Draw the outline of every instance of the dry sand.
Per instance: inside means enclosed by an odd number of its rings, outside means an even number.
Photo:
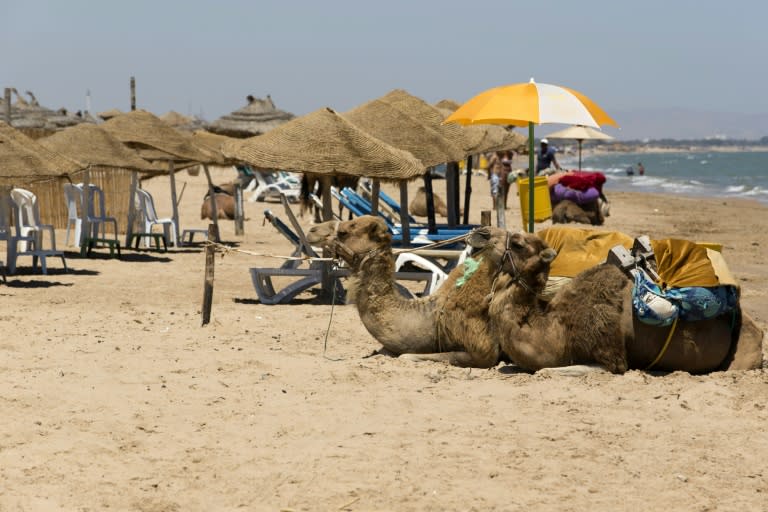
[[[0,287],[0,387],[0,510],[138,510],[142,511],[221,510],[768,510],[768,374],[763,370],[694,376],[680,372],[664,375],[633,371],[621,376],[599,374],[575,378],[516,373],[504,365],[488,370],[454,368],[434,363],[417,364],[383,356],[364,357],[379,347],[361,324],[354,306],[330,307],[308,292],[288,306],[259,305],[249,278],[249,266],[277,266],[281,261],[234,252],[217,259],[212,324],[201,328],[204,254],[197,246],[163,253],[126,251],[122,261],[101,256],[83,260],[70,250],[70,273],[62,273],[56,260],[49,276],[31,275],[27,268]],[[605,228],[656,238],[675,237],[723,243],[723,253],[743,287],[743,305],[764,330],[768,321],[767,273],[764,268],[768,207],[750,202],[608,192],[613,206]],[[223,223],[223,238],[257,253],[288,254],[291,245],[262,219],[265,206],[281,214],[279,204],[247,203],[246,236],[235,238],[232,222]],[[180,173],[187,185],[180,211],[184,227],[205,227],[198,217],[205,179]],[[471,221],[478,222],[480,209],[490,209],[487,180],[476,178]],[[170,214],[167,177],[147,182],[162,215]],[[511,196],[507,227],[518,229],[521,224],[516,198]],[[229,173],[216,175],[219,182],[232,178]]]

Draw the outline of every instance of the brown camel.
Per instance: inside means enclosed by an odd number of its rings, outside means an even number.
[[[491,335],[500,342],[501,348],[515,364],[532,371],[550,367],[595,363],[614,373],[622,373],[629,369],[647,369],[655,362],[653,369],[671,371],[678,370],[700,373],[726,369],[735,370],[760,368],[762,361],[762,333],[749,316],[739,310],[711,319],[694,322],[678,321],[674,331],[669,327],[657,327],[642,323],[634,315],[631,299],[632,283],[617,267],[607,264],[598,265],[581,273],[557,292],[551,301],[544,303],[540,298],[554,253],[544,245],[539,266],[517,267],[501,259],[496,260],[508,277],[500,283],[491,301],[489,310]],[[672,339],[657,362],[670,333]],[[495,258],[499,252],[490,251],[488,255]]]
[[[457,366],[488,367],[496,365],[499,359],[499,344],[488,335],[488,296],[498,269],[497,265],[490,266],[489,261],[498,261],[502,257],[488,258],[487,253],[495,251],[499,245],[491,242],[497,238],[507,239],[507,232],[498,228],[484,227],[474,231],[467,237],[467,243],[480,249],[476,254],[452,271],[447,280],[438,291],[429,296],[415,299],[407,299],[398,292],[393,277],[394,259],[391,247],[391,237],[383,220],[372,216],[364,216],[343,222],[331,221],[313,226],[307,236],[310,243],[323,245],[345,260],[352,270],[352,279],[346,296],[355,303],[363,323],[370,334],[379,341],[387,352],[414,360],[444,361]],[[518,244],[524,250],[510,252],[509,257],[519,265],[523,265],[523,258],[537,254],[539,239],[531,235],[514,235],[522,239],[533,238],[530,244]]]
[[[568,199],[559,202],[553,207],[552,214],[552,224],[563,223],[578,223],[596,225],[602,225],[605,221],[599,205],[597,201],[584,205],[580,205]]]
[[[226,193],[216,193],[215,196],[216,201],[217,217],[220,219],[226,219],[233,220],[235,217],[235,199],[233,196]],[[207,194],[201,207],[201,219],[212,219],[212,205],[209,197]]]
[[[425,187],[419,187],[414,198],[409,205],[409,211],[412,215],[426,217],[427,215],[427,196]],[[435,214],[443,217],[447,217],[448,213],[446,204],[442,197],[433,193],[433,198]]]

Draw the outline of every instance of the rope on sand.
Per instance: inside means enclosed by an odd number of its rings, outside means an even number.
[[[288,260],[298,260],[311,262],[320,261],[334,261],[334,258],[311,257],[307,256],[286,256],[255,252],[232,247],[219,243],[211,241],[205,241],[204,245],[214,246],[217,250],[225,254],[233,252],[237,252],[259,257],[267,257]]]

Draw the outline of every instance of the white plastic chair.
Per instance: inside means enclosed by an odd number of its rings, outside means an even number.
[[[16,235],[11,238],[8,243],[8,268],[10,273],[14,273],[16,268],[16,260],[18,256],[28,255],[33,257],[33,269],[36,269],[38,260],[40,260],[42,273],[47,274],[46,256],[53,256],[61,257],[65,271],[67,270],[66,262],[63,252],[56,249],[55,232],[52,225],[41,223],[39,213],[36,196],[29,190],[14,187],[9,194],[13,203],[16,225]],[[50,246],[49,250],[44,248],[44,232],[49,232]]]
[[[300,184],[296,184],[295,179],[290,177],[285,177],[281,175],[277,178],[273,173],[267,172],[254,171],[253,176],[254,178],[250,185],[254,187],[248,202],[265,201],[268,197],[279,198],[281,194],[285,194],[290,202],[298,202],[300,194]]]
[[[175,222],[170,218],[158,218],[152,196],[145,190],[141,189],[137,189],[138,209],[142,216],[144,228],[144,233],[152,233],[152,227],[155,225],[162,225],[164,237],[167,245],[172,244],[177,245],[177,228]],[[147,238],[144,239],[145,247],[150,247],[151,241]]]
[[[416,254],[407,252],[398,254],[395,263],[395,271],[398,272],[407,262],[417,267],[432,273],[430,284],[428,288],[428,293],[430,295],[440,288],[447,278],[448,276],[439,266],[425,258]]]
[[[116,218],[106,215],[104,191],[94,184],[89,184],[90,192],[90,202],[88,206],[88,216],[87,220],[91,228],[91,237],[106,239],[106,227],[109,223],[113,226],[114,239],[117,240],[117,222]],[[96,205],[98,205],[98,215],[96,212]]]
[[[69,246],[70,229],[74,230],[74,245],[79,248],[81,234],[82,220],[79,211],[79,207],[82,203],[82,190],[81,186],[69,183],[63,185],[68,215],[65,241],[65,245]]]

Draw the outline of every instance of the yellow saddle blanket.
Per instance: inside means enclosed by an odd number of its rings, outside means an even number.
[[[711,287],[725,285],[739,286],[720,253],[687,240],[675,239],[651,240],[661,281],[659,285],[663,288],[676,287]],[[574,277],[579,273],[604,261],[612,247],[620,244],[629,250],[633,247],[634,239],[624,233],[578,228],[553,226],[537,233],[558,254],[551,264],[550,276],[559,277]]]

